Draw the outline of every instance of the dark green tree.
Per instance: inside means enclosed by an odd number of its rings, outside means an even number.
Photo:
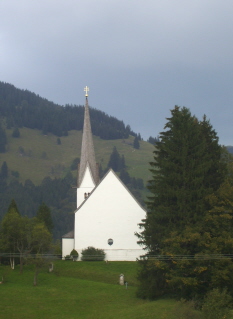
[[[120,170],[122,170],[126,169],[126,167],[124,155],[121,156],[120,165]]]
[[[154,145],[159,141],[159,138],[158,137],[154,137],[150,136],[148,140],[146,141]]]
[[[205,217],[211,206],[208,198],[214,191],[218,189],[225,176],[225,167],[221,160],[221,147],[218,143],[218,136],[204,116],[203,122],[198,121],[196,117],[192,115],[186,107],[180,108],[176,106],[171,112],[171,116],[165,126],[165,131],[161,133],[154,152],[154,160],[151,164],[151,170],[153,177],[149,184],[150,196],[147,202],[148,213],[141,225],[142,231],[139,235],[139,242],[146,247],[148,254],[146,260],[142,261],[139,277],[141,283],[138,295],[144,298],[155,298],[161,295],[172,293],[185,298],[204,295],[217,279],[213,279],[213,268],[221,269],[223,265],[212,267],[209,260],[201,263],[200,261],[184,259],[178,260],[173,257],[178,255],[195,256],[208,252],[214,254],[218,252],[215,245],[208,250],[205,243],[212,238],[204,230],[206,223]],[[170,256],[167,261],[161,260],[162,256]],[[219,282],[225,286],[226,282],[218,277]],[[228,270],[232,268],[232,263],[226,263]],[[213,231],[220,225],[211,225]],[[233,247],[229,243],[229,254]],[[232,233],[227,233],[231,237]]]
[[[20,214],[20,213],[18,209],[17,205],[14,199],[12,199],[10,205],[9,205],[7,213],[16,212],[19,216]]]
[[[126,167],[124,155],[120,156],[120,155],[115,146],[114,146],[113,150],[110,156],[110,158],[108,164],[108,168],[112,168],[115,172],[120,172],[122,170],[126,169]]]
[[[18,128],[19,127],[17,127],[13,130],[12,137],[17,138],[21,137],[20,136],[20,132]]]
[[[53,223],[51,215],[51,211],[49,207],[44,203],[42,203],[39,208],[36,216],[39,221],[44,223],[50,233],[52,232],[54,226]]]
[[[26,254],[30,252],[31,248],[31,240],[32,224],[32,220],[25,216],[19,216],[21,217],[17,218],[18,222],[17,229],[16,248],[20,255],[20,273],[22,273],[23,269],[24,256],[25,252]]]
[[[108,167],[113,169],[115,172],[119,172],[120,168],[120,164],[121,160],[120,156],[115,146],[114,146],[113,150],[110,156],[109,162],[108,163]]]
[[[3,251],[7,252],[8,254],[12,254],[12,257],[10,257],[10,264],[12,269],[14,269],[15,263],[15,259],[14,254],[18,252],[17,246],[18,244],[18,240],[20,236],[20,231],[21,231],[19,226],[21,223],[21,217],[14,199],[13,199],[10,204],[8,210],[3,219],[1,223],[1,227],[0,236],[1,244]]]
[[[78,168],[78,166],[80,162],[80,158],[76,157],[73,161],[70,167],[71,170],[77,170]]]
[[[129,173],[124,169],[122,170],[121,170],[120,174],[120,178],[125,185],[129,184],[131,181],[131,179]]]
[[[8,176],[8,167],[6,161],[4,161],[1,167],[1,171],[0,176],[1,178],[6,179]]]
[[[140,147],[139,139],[138,136],[135,136],[133,144],[133,146],[135,149],[139,149]]]
[[[6,151],[7,138],[6,135],[5,131],[1,126],[0,124],[0,153],[5,153]]]
[[[31,260],[31,263],[34,264],[35,270],[34,274],[33,285],[35,286],[37,285],[38,277],[39,272],[41,268],[48,264],[49,260],[45,258],[44,259],[43,254],[47,253],[51,248],[52,236],[51,234],[44,223],[37,220],[35,220],[31,232],[31,243],[32,251],[35,255],[35,258]]]

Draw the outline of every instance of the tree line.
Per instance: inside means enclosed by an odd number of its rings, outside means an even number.
[[[20,183],[14,175],[9,182],[7,177],[12,173],[5,162],[2,165],[0,173],[0,220],[2,219],[13,197],[16,202],[18,207],[22,215],[31,218],[35,217],[38,207],[44,202],[51,210],[51,214],[54,226],[53,231],[53,239],[59,239],[68,231],[73,228],[73,213],[76,207],[76,195],[75,190],[71,187],[77,183],[70,172],[63,178],[58,178],[52,179],[49,177],[45,177],[40,185],[36,186],[32,181],[28,179],[24,183]]]
[[[70,130],[82,130],[84,117],[84,107],[80,105],[69,105],[61,106],[39,96],[27,90],[21,90],[8,83],[0,82],[0,112],[2,119],[4,118],[5,127],[9,129],[13,127],[16,128],[24,127],[41,130],[43,134],[51,133],[59,137],[67,135]],[[105,140],[114,139],[126,138],[130,135],[136,136],[137,134],[132,131],[129,125],[126,126],[123,121],[121,121],[114,117],[110,116],[105,113],[90,107],[90,115],[93,134]],[[4,143],[4,134],[0,129],[0,152],[2,152],[1,147]]]
[[[79,158],[75,158],[71,164],[69,171],[64,178],[57,178],[53,179],[49,177],[45,177],[40,185],[35,186],[32,181],[28,179],[23,183],[18,182],[19,173],[11,170],[8,166],[6,161],[4,161],[0,168],[0,220],[2,219],[13,197],[14,198],[22,215],[31,218],[36,217],[37,208],[42,204],[40,203],[45,202],[51,210],[51,214],[54,225],[53,232],[53,239],[60,239],[62,236],[73,228],[73,213],[76,207],[76,188],[71,187],[76,185],[76,177],[75,179],[70,171],[78,169]],[[141,192],[144,188],[143,180],[139,178],[131,177],[127,171],[127,167],[124,156],[119,154],[115,146],[109,158],[108,166],[104,171],[100,165],[99,169],[100,179],[104,176],[109,168],[111,168],[118,174],[120,178],[131,191],[138,200],[142,203]]]

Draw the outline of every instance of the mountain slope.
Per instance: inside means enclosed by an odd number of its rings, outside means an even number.
[[[57,137],[52,134],[43,135],[39,130],[34,130],[26,128],[20,128],[20,138],[12,137],[13,129],[6,129],[7,141],[6,153],[0,153],[0,167],[5,160],[10,170],[19,172],[19,181],[23,182],[29,178],[34,184],[39,185],[45,176],[49,176],[52,178],[62,178],[69,172],[71,165],[75,158],[80,157],[82,131],[70,131],[68,136],[60,137],[61,144],[57,144]],[[139,150],[133,149],[133,138],[131,135],[128,139],[108,140],[103,140],[98,137],[94,136],[94,145],[96,153],[96,161],[105,169],[107,165],[114,146],[116,147],[120,155],[124,155],[129,174],[133,177],[142,178],[145,184],[150,177],[149,164],[153,156],[153,145],[147,142],[141,141]],[[73,171],[73,176],[76,176],[77,171]]]

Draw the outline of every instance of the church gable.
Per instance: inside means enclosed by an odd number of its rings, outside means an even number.
[[[93,177],[91,173],[91,171],[89,166],[87,163],[86,169],[85,169],[83,178],[81,182],[80,187],[84,188],[87,187],[95,187],[95,185]]]
[[[109,248],[108,239],[113,239],[113,243],[112,248],[117,249],[122,249],[122,247],[127,247],[127,249],[138,249],[137,240],[135,233],[140,230],[138,225],[145,216],[145,210],[140,206],[136,200],[111,169],[106,175],[101,182],[93,191],[89,197],[78,209],[75,214],[76,223],[75,224],[76,241],[77,247],[81,247],[94,246],[98,248],[107,249]]]
[[[92,192],[90,197],[88,197],[88,201],[93,201],[97,200],[94,198],[98,197],[98,201],[106,203],[105,204],[105,205],[109,202],[111,197],[111,202],[115,201],[118,205],[119,204],[118,202],[121,198],[122,200],[126,200],[126,204],[129,203],[136,205],[136,207],[139,207],[146,212],[139,202],[137,200],[112,169],[110,169],[103,178],[100,183],[96,186]],[[82,206],[87,203],[85,201],[82,205]],[[80,209],[82,208],[80,206],[79,208],[76,212]]]

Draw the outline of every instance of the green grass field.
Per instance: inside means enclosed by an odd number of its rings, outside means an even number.
[[[43,269],[38,276],[38,286],[33,286],[33,266],[25,266],[23,274],[19,274],[19,268],[17,265],[15,270],[11,270],[9,266],[0,266],[0,278],[4,276],[4,283],[0,285],[0,319],[33,319],[42,318],[61,319],[65,318],[106,319],[132,318],[159,319],[187,318],[185,317],[177,317],[177,302],[170,299],[163,299],[155,301],[149,301],[136,298],[137,280],[136,281],[137,266],[137,262],[110,262],[107,264],[104,262],[86,262],[56,261],[53,272],[49,273],[47,269]],[[125,276],[125,278],[128,282],[128,288],[119,285],[119,276],[122,272]]]
[[[30,179],[34,184],[39,185],[45,176],[49,176],[53,178],[58,177],[63,177],[69,169],[71,164],[76,157],[80,157],[82,132],[80,131],[69,131],[68,137],[60,137],[61,145],[57,145],[57,137],[51,134],[43,135],[40,131],[24,128],[20,128],[20,138],[12,138],[12,130],[6,130],[7,136],[7,153],[0,153],[0,167],[5,160],[9,169],[20,173],[20,181],[24,182],[26,179]],[[132,145],[133,143],[133,137],[123,140],[103,140],[94,136],[93,138],[97,162],[105,169],[107,165],[114,146],[116,147],[120,155],[125,155],[126,164],[129,168],[129,173],[132,177],[141,178],[146,183],[150,177],[149,164],[153,157],[153,152],[154,148],[152,144],[142,141],[140,143],[140,150],[135,150]],[[77,176],[77,171],[73,171],[74,176]]]

